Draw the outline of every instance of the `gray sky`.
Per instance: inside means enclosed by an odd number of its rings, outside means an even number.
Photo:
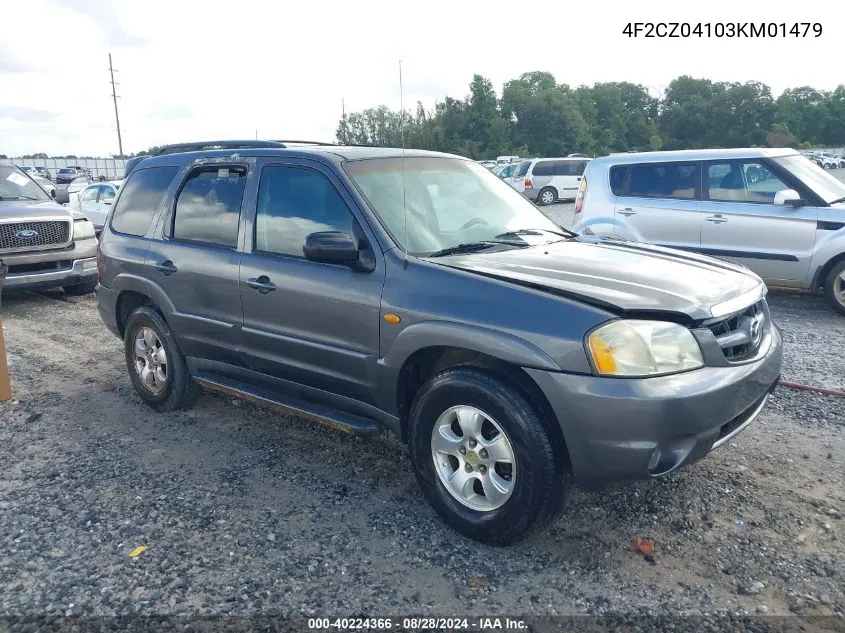
[[[444,96],[463,97],[474,72],[490,78],[499,91],[504,82],[530,70],[550,70],[559,82],[574,85],[623,80],[641,83],[656,91],[680,74],[726,81],[759,80],[771,86],[776,95],[786,88],[805,84],[829,91],[845,80],[840,68],[845,54],[845,28],[838,3],[831,0],[771,0],[761,3],[715,0],[701,2],[611,0],[506,2],[458,0],[417,3],[374,0],[301,2],[246,0],[29,0],[2,2],[0,38],[0,154],[38,153],[107,155],[118,152],[107,67],[109,51],[114,59],[125,152],[135,152],[157,144],[189,140],[255,137],[308,139],[333,141],[343,98],[348,112],[382,104],[399,109],[398,59],[402,58],[406,108],[421,100],[429,107]],[[820,22],[824,28],[821,38],[667,39],[628,38],[621,33],[627,22]]]

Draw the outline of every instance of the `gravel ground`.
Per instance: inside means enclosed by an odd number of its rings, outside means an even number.
[[[545,532],[513,548],[488,548],[455,534],[435,516],[416,487],[404,447],[388,433],[366,441],[209,392],[189,411],[157,415],[140,402],[127,377],[120,343],[101,326],[93,297],[70,298],[57,291],[3,296],[3,312],[15,400],[0,405],[0,615],[267,614],[340,615],[451,614],[780,614],[845,615],[845,417],[842,399],[780,389],[761,418],[733,442],[695,465],[659,480],[614,487],[598,494],[574,493],[565,514]],[[811,296],[775,295],[772,303],[790,344],[786,375],[821,384],[828,370],[843,375],[841,338],[821,340],[844,323]],[[654,565],[629,550],[634,537],[653,537],[656,547]],[[128,554],[141,545],[148,547],[137,559]]]

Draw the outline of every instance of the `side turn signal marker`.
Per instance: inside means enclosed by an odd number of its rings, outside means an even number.
[[[388,313],[383,316],[385,321],[392,324],[396,324],[400,322],[401,318],[397,315],[392,313]]]

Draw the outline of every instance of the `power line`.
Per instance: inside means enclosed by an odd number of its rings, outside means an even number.
[[[123,158],[122,142],[119,119],[117,101],[118,96],[116,94],[114,76],[115,69],[113,69],[111,52],[109,55],[109,68],[111,80],[113,101],[114,101],[114,106],[116,122],[119,148],[119,155]]]

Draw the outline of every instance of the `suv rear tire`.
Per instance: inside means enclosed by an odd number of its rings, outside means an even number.
[[[161,412],[165,412],[187,407],[194,403],[202,391],[191,377],[184,357],[179,350],[173,335],[166,321],[158,311],[149,306],[141,306],[133,311],[128,318],[124,338],[125,359],[130,378],[137,393],[151,407]]]
[[[463,366],[449,369],[435,376],[420,389],[411,410],[409,421],[409,452],[415,474],[426,498],[440,516],[461,534],[490,545],[505,545],[522,539],[545,524],[559,512],[572,485],[571,467],[565,451],[556,450],[547,421],[521,393],[506,382],[477,368]]]
[[[845,261],[842,261],[835,265],[828,275],[824,285],[824,294],[830,305],[841,314],[845,315]]]
[[[97,281],[96,277],[92,277],[92,279],[76,284],[63,287],[65,294],[72,296],[82,296],[94,292],[97,284]]]

